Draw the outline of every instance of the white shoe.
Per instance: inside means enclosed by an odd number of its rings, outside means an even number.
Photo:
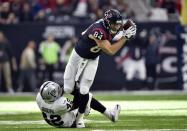
[[[89,98],[85,111],[84,115],[87,116],[90,114],[91,108],[90,106],[92,98],[93,95],[90,93],[89,94]]]
[[[80,120],[76,122],[76,127],[79,128],[85,128],[85,125],[83,119]]]
[[[85,126],[83,118],[84,114],[82,114],[78,112],[76,120],[76,128],[85,128]]]
[[[118,104],[116,104],[114,108],[110,111],[109,117],[112,122],[114,122],[118,121],[119,115],[121,110],[121,106]]]

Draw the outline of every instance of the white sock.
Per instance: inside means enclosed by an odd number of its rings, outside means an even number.
[[[104,115],[108,118],[110,118],[110,111],[111,110],[107,109],[104,111]]]

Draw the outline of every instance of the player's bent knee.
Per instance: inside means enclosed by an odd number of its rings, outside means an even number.
[[[68,86],[64,86],[64,92],[68,94],[72,93],[73,92],[73,88],[71,88]]]
[[[68,94],[72,93],[74,89],[75,83],[73,80],[69,79],[64,79],[64,92]]]
[[[80,92],[83,96],[84,95],[89,93],[89,87],[85,86],[81,86],[83,87],[80,87]]]

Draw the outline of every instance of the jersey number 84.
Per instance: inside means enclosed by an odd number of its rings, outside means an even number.
[[[94,33],[94,37],[100,40],[101,40],[103,36],[102,32],[95,31]],[[90,50],[91,52],[96,53],[100,51],[102,49],[96,45],[97,46],[92,47]]]

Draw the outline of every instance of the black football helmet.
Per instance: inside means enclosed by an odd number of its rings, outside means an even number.
[[[108,30],[112,33],[116,33],[120,30],[118,29],[112,28],[111,25],[114,25],[119,24],[123,25],[123,20],[121,15],[119,11],[115,9],[109,9],[111,10],[107,10],[104,14],[104,15],[103,19],[106,26]]]

